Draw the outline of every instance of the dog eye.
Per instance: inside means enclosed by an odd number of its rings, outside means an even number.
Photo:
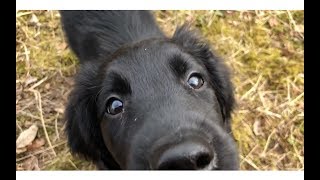
[[[115,115],[122,112],[123,110],[123,102],[120,100],[116,98],[110,98],[107,103],[107,113],[113,115]]]
[[[189,86],[194,89],[199,89],[202,85],[203,87],[204,82],[203,78],[198,74],[193,74],[189,77],[188,82]]]

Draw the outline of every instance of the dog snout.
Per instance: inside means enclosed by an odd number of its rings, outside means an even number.
[[[197,170],[206,169],[210,165],[214,158],[213,148],[207,144],[203,142],[195,141],[186,141],[178,144],[172,145],[166,148],[158,157],[154,156],[157,160],[151,160],[154,162],[153,167],[159,170]]]

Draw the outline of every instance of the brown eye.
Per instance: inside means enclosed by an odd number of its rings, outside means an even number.
[[[107,103],[106,111],[108,114],[115,115],[120,113],[123,112],[123,102],[120,100],[116,98],[110,98]]]
[[[192,74],[189,78],[187,82],[188,82],[189,86],[194,89],[198,89],[203,86],[204,82],[203,78],[198,74]]]

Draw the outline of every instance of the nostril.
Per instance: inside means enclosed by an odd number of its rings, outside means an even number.
[[[213,158],[213,151],[210,146],[197,142],[184,142],[177,145],[172,146],[165,150],[159,157],[159,159],[156,159],[153,164],[152,162],[154,168],[156,169],[167,170],[190,170],[205,169],[211,162]]]
[[[201,153],[196,160],[196,165],[198,169],[204,168],[205,167],[210,164],[210,163],[213,158],[208,154]]]

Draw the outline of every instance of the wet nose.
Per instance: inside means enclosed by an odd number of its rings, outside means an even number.
[[[213,159],[213,151],[211,147],[210,146],[203,143],[197,142],[185,142],[172,146],[168,148],[161,154],[156,163],[156,168],[160,170],[198,170],[203,169],[209,165]]]

